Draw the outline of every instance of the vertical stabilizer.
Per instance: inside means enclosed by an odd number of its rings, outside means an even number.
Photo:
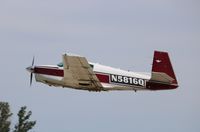
[[[172,84],[178,84],[173,68],[168,54],[167,52],[155,51],[154,54],[152,70],[152,76],[151,80],[155,81],[164,82]]]

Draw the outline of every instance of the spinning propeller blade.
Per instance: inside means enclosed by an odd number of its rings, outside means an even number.
[[[33,73],[31,73],[30,78],[30,87],[32,84]]]
[[[34,66],[35,58],[35,57],[34,55],[32,62],[32,68]]]
[[[33,57],[32,64],[31,66],[26,68],[31,74],[30,75],[30,87],[32,84],[33,75],[34,71],[34,67],[35,57]]]

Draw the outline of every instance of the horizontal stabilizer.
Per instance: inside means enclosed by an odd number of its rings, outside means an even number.
[[[172,83],[174,79],[165,73],[157,72],[152,72],[152,74],[151,81],[156,82],[160,82],[170,84]]]

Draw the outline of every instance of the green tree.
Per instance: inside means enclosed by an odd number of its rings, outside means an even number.
[[[29,119],[32,114],[32,113],[31,111],[27,112],[26,111],[26,106],[22,107],[21,107],[20,111],[18,113],[18,122],[15,126],[14,132],[27,132],[33,128],[35,126],[36,122],[37,121],[29,121]]]
[[[18,113],[18,122],[15,126],[13,132],[27,132],[33,128],[35,126],[36,122],[37,121],[30,121],[29,119],[32,114],[32,112],[30,111],[27,112],[26,109],[27,108],[25,105],[23,108],[22,106]],[[10,113],[10,108],[9,103],[5,102],[0,102],[0,132],[10,132],[11,128],[10,127],[11,123],[10,118],[12,115],[11,111]]]
[[[11,123],[10,118],[12,115],[12,113],[10,111],[10,107],[8,103],[6,102],[0,102],[0,132],[9,132],[10,130],[10,125]]]

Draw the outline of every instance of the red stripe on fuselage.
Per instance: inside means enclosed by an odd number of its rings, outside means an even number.
[[[106,75],[97,73],[96,75],[100,82],[105,83],[109,83],[109,75]]]
[[[34,69],[34,73],[39,74],[49,75],[54,76],[64,77],[64,71],[65,70],[56,68],[48,67],[35,67]],[[100,82],[105,83],[109,83],[109,75],[106,75],[97,73],[96,75]]]
[[[56,68],[44,67],[35,67],[34,69],[34,73],[39,74],[49,75],[63,77],[64,75],[64,71],[65,70]]]

